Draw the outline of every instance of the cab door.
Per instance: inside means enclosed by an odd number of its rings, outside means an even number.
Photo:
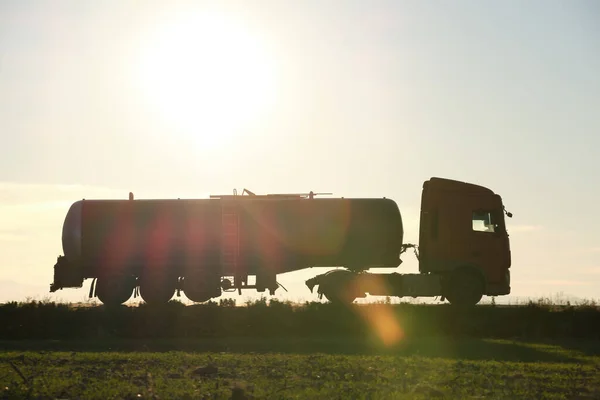
[[[420,272],[436,272],[449,271],[464,265],[470,260],[471,246],[471,214],[468,195],[458,190],[438,190],[434,192],[429,192],[423,198],[421,214],[421,221],[419,245],[420,249]]]
[[[498,195],[475,195],[469,196],[469,202],[471,214],[470,253],[468,254],[470,263],[479,267],[484,271],[489,283],[501,282],[505,277],[506,272],[510,265],[510,258],[508,244],[508,238],[505,227],[504,218],[501,200]]]

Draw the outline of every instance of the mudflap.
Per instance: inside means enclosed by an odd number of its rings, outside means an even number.
[[[317,285],[319,285],[319,281],[321,276],[321,274],[310,279],[305,282],[306,285],[313,294],[314,287]]]
[[[322,274],[316,276],[306,281],[305,282],[306,285],[313,294],[314,288],[316,286],[320,286],[317,292],[320,296],[321,294],[321,286],[328,281],[328,277],[332,271],[329,271],[329,272]]]
[[[50,286],[50,292],[54,292],[60,289],[67,288],[81,288],[83,285],[83,277],[76,265],[71,264],[65,256],[59,256],[54,267],[54,282]]]

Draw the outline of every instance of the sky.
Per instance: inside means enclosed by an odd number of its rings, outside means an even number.
[[[508,221],[512,253],[512,298],[565,295],[580,298],[600,298],[600,216],[594,211],[600,203],[600,157],[600,119],[594,114],[600,102],[600,5],[593,1],[383,1],[330,0],[326,2],[274,0],[207,2],[102,2],[9,0],[0,2],[0,249],[0,302],[30,297],[78,301],[86,299],[89,279],[83,289],[68,289],[49,295],[56,257],[61,254],[61,225],[70,204],[82,198],[126,198],[131,190],[137,198],[200,198],[247,188],[257,193],[327,192],[346,197],[388,197],[398,202],[405,224],[405,242],[417,242],[421,188],[427,178],[438,176],[485,185],[501,195],[513,218]],[[290,292],[277,292],[280,299],[315,300],[303,281],[323,271],[312,269],[283,275],[278,279]],[[396,272],[417,272],[417,261],[408,253]]]

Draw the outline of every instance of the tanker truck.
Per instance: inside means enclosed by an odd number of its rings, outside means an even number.
[[[405,297],[438,297],[458,306],[474,306],[485,296],[509,295],[511,256],[504,216],[513,217],[505,208],[501,196],[483,186],[434,176],[422,184],[418,244],[404,243],[403,221],[397,202],[387,198],[345,198],[321,197],[317,194],[275,194],[257,195],[245,189],[241,194],[211,196],[201,199],[134,199],[132,192],[127,199],[84,199],[74,202],[66,214],[62,229],[62,255],[57,257],[50,293],[65,288],[81,288],[85,279],[92,279],[89,296],[96,297],[107,306],[118,306],[137,294],[149,305],[165,304],[182,291],[191,302],[203,302],[220,297],[223,292],[249,290],[274,294],[281,285],[276,281],[279,274],[315,267],[335,267],[305,282],[312,293],[316,286],[318,295],[331,302],[348,304],[367,295]],[[372,268],[396,269],[402,264],[401,255],[412,248],[418,260],[419,273],[369,273]]]

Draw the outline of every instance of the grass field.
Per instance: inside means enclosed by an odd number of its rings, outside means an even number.
[[[78,309],[52,304],[0,304],[0,398],[97,399],[125,398],[198,399],[413,399],[600,399],[600,333],[597,329],[599,310],[595,305],[553,307],[549,305],[532,304],[521,307],[481,307],[462,313],[445,306],[388,305],[384,304],[358,306],[346,311],[323,305],[292,306],[274,302],[253,304],[245,307],[183,306],[175,304],[159,311],[142,306],[109,311],[101,307]]]
[[[3,388],[2,398],[84,398],[88,399],[137,398],[185,399],[190,398],[222,399],[239,398],[288,399],[391,399],[472,398],[501,399],[592,399],[600,397],[600,346],[595,342],[569,342],[549,344],[537,344],[514,341],[465,339],[453,340],[433,337],[407,341],[390,348],[373,348],[360,341],[339,339],[210,339],[186,341],[43,342],[2,342],[0,377]]]

